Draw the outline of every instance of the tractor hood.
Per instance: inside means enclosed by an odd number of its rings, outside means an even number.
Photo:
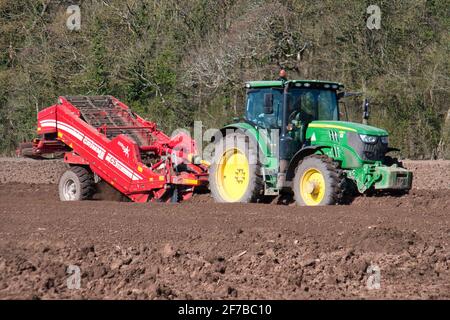
[[[370,135],[377,136],[388,136],[388,132],[386,130],[367,125],[352,122],[340,121],[312,121],[308,127],[311,128],[316,128],[333,129],[346,131],[353,132],[360,134]]]

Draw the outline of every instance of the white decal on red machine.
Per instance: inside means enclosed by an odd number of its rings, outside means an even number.
[[[129,150],[130,152],[129,146],[125,146],[120,140],[118,143],[118,144],[122,149],[122,150],[127,157],[129,157]]]
[[[85,136],[83,140],[83,144],[84,144],[91,149],[96,152],[99,158],[103,160],[104,157],[106,152],[105,149],[100,146],[92,140],[86,136]]]
[[[40,120],[41,126],[41,127],[45,127],[58,128],[58,129],[70,134],[76,138],[81,141],[83,139],[84,135],[79,131],[66,123],[60,121],[52,120],[42,120],[41,122]]]
[[[133,180],[142,180],[143,178],[137,174],[135,173],[129,168],[125,165],[119,160],[112,155],[111,154],[107,154],[105,160],[110,163],[120,171],[126,175],[128,177]]]

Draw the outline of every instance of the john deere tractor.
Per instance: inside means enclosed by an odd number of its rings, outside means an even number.
[[[412,173],[404,168],[398,160],[387,155],[390,151],[399,150],[388,146],[388,131],[367,125],[340,120],[339,100],[346,96],[343,85],[336,82],[303,80],[291,80],[289,81],[252,81],[247,83],[246,113],[244,119],[223,128],[214,138],[214,159],[210,168],[210,187],[212,195],[217,202],[256,202],[285,193],[292,193],[297,204],[310,206],[339,204],[357,194],[383,192],[406,193],[412,186]]]

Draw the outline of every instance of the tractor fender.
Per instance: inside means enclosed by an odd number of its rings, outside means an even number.
[[[329,146],[324,146],[316,145],[314,146],[308,146],[303,148],[296,153],[292,158],[289,163],[288,168],[286,174],[286,181],[292,181],[295,175],[295,170],[297,167],[300,161],[301,161],[306,157],[316,153],[316,152],[320,151],[325,148],[329,148]]]
[[[221,129],[211,138],[211,143],[221,138],[224,138],[230,129],[234,132],[240,132],[244,134],[249,137],[249,138],[255,146],[258,146],[258,151],[259,157],[261,162],[265,163],[266,157],[270,156],[269,153],[269,149],[267,141],[263,137],[257,138],[258,132],[255,128],[248,124],[244,123],[238,123],[226,126]]]

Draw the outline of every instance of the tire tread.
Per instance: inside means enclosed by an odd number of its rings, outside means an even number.
[[[299,179],[298,175],[298,171],[301,166],[302,162],[306,159],[310,158],[314,158],[319,160],[324,163],[329,175],[331,182],[331,189],[332,187],[331,198],[327,204],[331,205],[344,203],[346,196],[346,179],[345,175],[338,162],[335,161],[331,158],[325,155],[318,155],[314,154],[303,159],[298,165],[295,170],[295,180]]]

